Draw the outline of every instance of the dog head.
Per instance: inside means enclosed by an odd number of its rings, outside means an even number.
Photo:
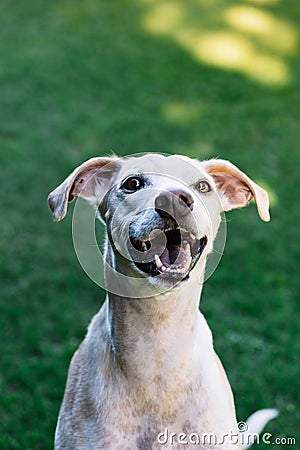
[[[106,224],[108,239],[107,259],[113,269],[123,274],[145,277],[153,283],[177,283],[187,279],[195,267],[204,266],[206,256],[211,251],[220,223],[220,212],[246,206],[254,197],[261,219],[269,221],[269,202],[267,193],[230,162],[222,160],[210,160],[201,162],[182,156],[165,156],[158,154],[147,154],[138,157],[118,158],[93,158],[79,166],[68,178],[49,195],[48,200],[55,221],[60,221],[66,214],[68,202],[77,197],[83,197],[97,209],[99,215]]]

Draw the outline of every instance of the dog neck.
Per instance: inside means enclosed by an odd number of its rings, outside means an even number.
[[[199,368],[199,341],[203,341],[203,348],[207,347],[207,341],[211,339],[211,335],[204,318],[198,311],[201,292],[205,261],[202,267],[197,267],[193,270],[189,279],[183,282],[177,287],[159,295],[142,298],[129,298],[110,293],[108,295],[108,306],[107,310],[110,342],[113,355],[115,361],[125,375],[128,382],[135,386],[143,386],[143,390],[147,390],[150,399],[155,394],[157,389],[165,389],[166,394],[180,386],[187,386],[193,372]],[[204,338],[198,336],[204,332]]]

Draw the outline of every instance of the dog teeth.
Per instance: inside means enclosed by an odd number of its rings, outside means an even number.
[[[162,270],[162,267],[164,267],[158,255],[156,253],[155,256],[155,261],[156,265],[159,270]]]
[[[144,253],[145,252],[148,250],[147,247],[146,243],[144,242],[142,242],[141,245],[141,249]]]
[[[184,241],[183,244],[183,250],[185,253],[187,261],[191,256],[191,249],[190,244],[186,241]]]
[[[186,269],[184,268],[174,268],[176,269],[172,269],[172,273],[178,273],[178,274],[182,273],[182,274],[186,273]]]
[[[156,253],[155,258],[156,267],[162,272],[170,272],[170,267],[165,267],[161,261],[158,255]]]

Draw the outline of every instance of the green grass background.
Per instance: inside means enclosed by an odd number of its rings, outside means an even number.
[[[83,337],[90,319],[99,307],[104,294],[83,272],[76,258],[71,237],[71,207],[67,218],[60,224],[53,224],[46,202],[47,194],[77,165],[91,156],[108,154],[113,151],[120,155],[149,151],[184,154],[201,159],[218,156],[232,161],[270,191],[272,220],[268,225],[260,221],[254,206],[228,214],[228,235],[225,253],[217,270],[205,286],[201,305],[215,336],[215,346],[224,364],[235,395],[238,419],[243,420],[259,407],[278,407],[280,417],[268,425],[268,431],[275,436],[295,436],[300,447],[299,299],[300,223],[299,191],[300,179],[299,123],[300,71],[297,28],[300,18],[300,3],[294,0],[170,0],[166,2],[155,0],[52,0],[2,0],[0,6],[0,119],[1,209],[0,390],[0,450],[50,449],[70,358]]]

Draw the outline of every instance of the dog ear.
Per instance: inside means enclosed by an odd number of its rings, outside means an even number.
[[[259,215],[266,222],[270,220],[269,207],[269,200],[268,193],[261,187],[254,182],[244,173],[231,163],[225,160],[210,160],[206,161],[203,161],[204,168],[214,180],[221,199],[222,206],[224,211],[228,211],[235,208],[240,208],[245,206],[254,198],[256,202]]]
[[[62,220],[66,215],[68,202],[70,202],[77,197],[81,197],[85,199],[91,204],[98,205],[100,198],[99,186],[105,185],[105,181],[109,180],[114,172],[116,171],[118,164],[118,158],[114,157],[110,158],[106,157],[96,157],[90,159],[79,166],[54,190],[48,195],[48,204],[52,212],[53,219],[56,221]]]

